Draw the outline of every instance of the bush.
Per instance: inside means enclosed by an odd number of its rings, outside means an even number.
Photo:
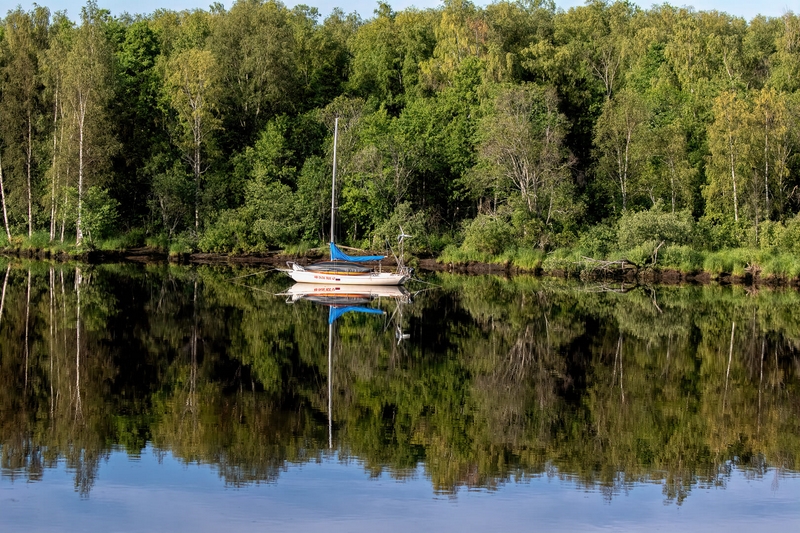
[[[242,251],[248,247],[248,234],[249,230],[247,222],[239,214],[239,210],[227,210],[222,212],[214,224],[209,227],[204,233],[198,242],[198,246],[201,251],[219,253]]]
[[[428,251],[435,254],[443,252],[447,247],[455,245],[456,239],[452,234],[448,233],[442,234],[432,234],[427,237]]]
[[[780,248],[784,251],[800,254],[800,214],[799,214],[785,223],[785,229],[782,233],[779,240]]]
[[[513,244],[514,236],[514,231],[510,224],[502,218],[497,216],[483,215],[479,215],[475,219],[468,223],[465,229],[464,241],[461,248],[467,251],[473,251],[493,255],[498,255]]]
[[[578,245],[580,250],[587,256],[597,259],[605,259],[612,250],[616,247],[617,239],[617,229],[611,225],[604,223],[590,227],[588,230],[581,234]]]
[[[136,228],[121,234],[106,238],[96,244],[97,248],[103,250],[122,250],[142,246],[145,241],[145,235],[144,230]]]
[[[188,233],[180,233],[171,240],[169,246],[169,254],[174,255],[193,252],[197,246],[197,239]]]
[[[41,231],[37,231],[32,234],[30,238],[25,239],[25,245],[32,249],[39,250],[43,250],[49,248],[51,244],[49,236],[49,232]]]
[[[658,242],[663,241],[667,244],[686,245],[694,241],[695,223],[690,212],[686,210],[673,213],[663,211],[661,201],[648,210],[639,212],[627,212],[623,214],[618,223],[618,244],[621,250],[631,249],[651,240]]]
[[[84,198],[84,210],[82,216],[82,228],[88,244],[93,247],[97,240],[103,239],[110,234],[116,223],[118,218],[118,201],[111,197],[108,190],[94,186],[87,189]]]
[[[543,248],[547,246],[550,240],[548,233],[548,228],[543,221],[530,213],[525,209],[518,209],[513,212],[511,219],[511,223],[515,233],[518,237],[517,242],[528,247],[539,248]]]
[[[169,236],[165,233],[160,233],[160,234],[147,237],[145,240],[145,245],[148,247],[164,251],[167,251],[169,247]]]
[[[762,249],[767,250],[771,250],[782,246],[782,243],[786,229],[782,223],[766,220],[759,225],[759,231],[758,246]]]
[[[696,226],[695,231],[694,246],[699,249],[712,250],[720,250],[728,248],[735,248],[746,246],[748,242],[748,230],[750,225],[744,220],[737,222],[730,218],[713,215],[702,217]]]
[[[403,232],[412,237],[404,241],[406,250],[412,253],[418,253],[426,248],[427,236],[427,224],[425,213],[413,211],[409,203],[401,203],[389,218],[376,228],[374,232],[371,246],[375,249],[383,249],[388,241],[395,249],[401,228]]]

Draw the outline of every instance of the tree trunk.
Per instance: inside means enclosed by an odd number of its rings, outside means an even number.
[[[738,206],[737,185],[735,171],[735,164],[734,151],[735,147],[732,138],[729,137],[730,168],[731,172],[733,194],[734,212],[734,218],[738,223]]]
[[[195,148],[195,161],[193,170],[195,175],[195,233],[199,234],[199,209],[200,187],[200,147],[198,142]]]
[[[769,219],[769,183],[768,179],[769,173],[769,127],[768,124],[765,128],[765,141],[764,150],[765,172],[764,176],[765,192],[765,211],[766,209],[765,219]]]
[[[671,157],[669,160],[670,172],[671,194],[672,213],[675,213],[676,202],[675,181],[675,168],[674,161]]]
[[[81,98],[80,104],[78,130],[79,128],[79,156],[78,179],[78,199],[76,229],[76,245],[79,246],[83,243],[82,210],[83,180],[84,176],[84,141],[85,119],[85,112],[86,102]]]
[[[53,141],[52,176],[50,206],[50,232],[49,237],[51,242],[55,241],[56,228],[57,224],[56,219],[56,186],[57,172],[58,124],[59,97],[58,88],[55,89],[54,97],[53,134]]]
[[[7,210],[5,194],[4,190],[4,186],[2,166],[2,161],[0,158],[0,202],[2,203],[3,219],[7,237],[10,243],[11,239],[10,228],[9,229]]]
[[[28,223],[28,237],[32,238],[32,178],[31,174],[32,160],[32,119],[30,111],[28,113],[28,129],[26,153],[27,188],[27,201]]]

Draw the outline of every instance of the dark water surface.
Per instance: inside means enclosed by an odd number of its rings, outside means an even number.
[[[800,293],[712,286],[641,288],[575,284],[530,278],[465,277],[443,274],[425,279],[437,287],[404,297],[337,294],[336,308],[320,297],[273,296],[290,288],[288,279],[258,270],[126,265],[96,266],[9,262],[0,258],[0,531],[466,531],[752,531],[755,527],[783,531],[800,530],[800,381]]]

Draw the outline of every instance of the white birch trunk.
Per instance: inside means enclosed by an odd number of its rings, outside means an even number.
[[[28,237],[32,238],[32,178],[31,174],[32,160],[32,118],[29,110],[28,115],[28,129],[26,153],[27,187],[27,202],[28,224]]]
[[[84,172],[84,148],[85,126],[85,120],[87,99],[82,93],[79,97],[78,123],[79,135],[79,155],[78,178],[78,199],[76,229],[76,245],[80,246],[83,241],[82,214],[82,203]]]
[[[2,166],[2,161],[0,158],[0,202],[2,203],[2,207],[4,224],[5,229],[8,240],[11,241],[11,237],[8,219],[6,201],[4,189],[3,173]]]

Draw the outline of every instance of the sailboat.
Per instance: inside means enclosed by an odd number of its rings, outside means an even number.
[[[295,281],[299,283],[347,285],[388,286],[403,285],[410,277],[410,270],[402,264],[402,248],[398,262],[397,271],[389,271],[383,272],[380,266],[377,271],[360,263],[380,261],[386,257],[378,255],[360,256],[350,256],[339,249],[334,242],[336,174],[337,167],[336,160],[336,152],[338,140],[338,116],[335,120],[331,204],[330,247],[330,260],[318,262],[311,265],[303,266],[295,262],[287,262],[288,269],[281,269]],[[398,241],[402,247],[403,240],[407,235],[401,234]]]

